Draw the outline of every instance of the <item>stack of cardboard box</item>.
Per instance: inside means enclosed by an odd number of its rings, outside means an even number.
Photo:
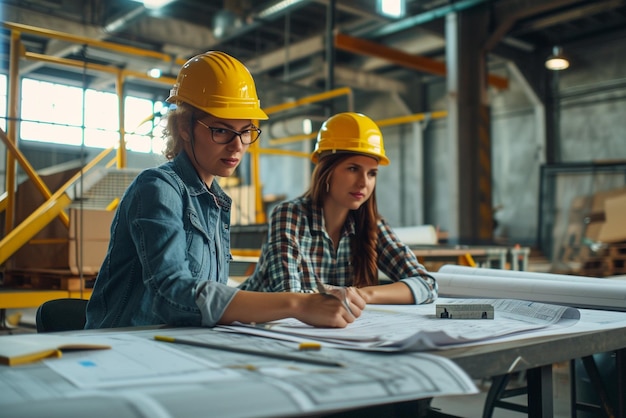
[[[562,253],[562,261],[573,267],[572,273],[588,276],[605,277],[626,274],[626,188],[619,188],[606,191],[599,192],[591,196],[584,196],[574,199],[570,213],[570,223],[568,229],[571,233]]]

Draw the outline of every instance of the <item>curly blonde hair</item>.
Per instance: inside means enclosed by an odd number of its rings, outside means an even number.
[[[175,109],[169,111],[167,115],[167,124],[163,132],[163,138],[167,141],[163,153],[168,160],[171,160],[183,150],[183,137],[180,132],[187,131],[188,136],[192,138],[193,121],[204,116],[206,113],[186,103],[179,103]]]

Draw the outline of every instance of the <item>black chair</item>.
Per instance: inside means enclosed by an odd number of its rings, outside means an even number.
[[[38,333],[79,330],[84,328],[86,321],[86,308],[88,300],[75,298],[62,298],[45,302],[38,307],[36,314],[36,325]]]

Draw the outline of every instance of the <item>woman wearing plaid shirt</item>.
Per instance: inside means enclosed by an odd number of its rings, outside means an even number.
[[[320,280],[325,284],[344,287],[356,287],[368,304],[419,304],[433,302],[437,297],[437,285],[435,279],[428,275],[411,250],[399,240],[385,220],[378,213],[375,192],[378,165],[387,165],[390,161],[385,155],[382,135],[377,125],[365,115],[348,112],[334,115],[324,123],[318,135],[316,147],[311,160],[317,164],[312,175],[311,187],[303,196],[277,205],[271,215],[268,239],[253,275],[240,285],[241,289],[271,292],[313,292],[317,290],[316,281]],[[379,285],[379,270],[385,273],[394,283]]]

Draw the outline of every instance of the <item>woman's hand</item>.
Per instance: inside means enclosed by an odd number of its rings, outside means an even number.
[[[365,301],[358,290],[352,287],[347,288],[334,286],[329,286],[325,294],[305,294],[306,298],[302,302],[298,319],[310,325],[318,327],[337,327],[342,328],[353,322],[359,317],[366,305]]]

